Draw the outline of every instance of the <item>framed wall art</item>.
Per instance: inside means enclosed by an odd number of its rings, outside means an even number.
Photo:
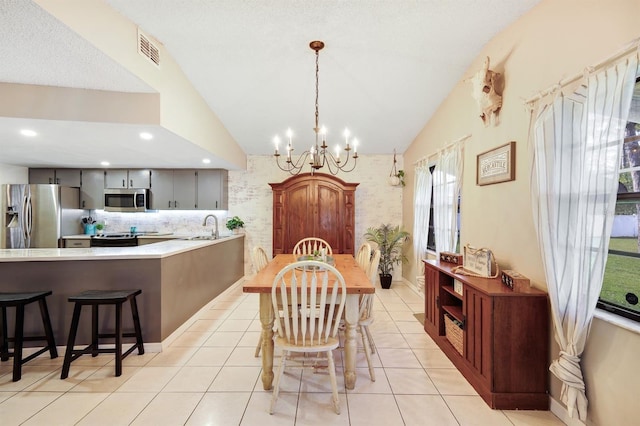
[[[476,183],[481,186],[510,181],[515,180],[515,140],[506,144],[480,154],[477,157],[477,179]]]

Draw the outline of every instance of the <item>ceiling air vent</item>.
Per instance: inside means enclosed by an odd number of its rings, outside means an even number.
[[[150,37],[147,36],[138,29],[138,52],[147,58],[157,66],[160,67],[160,59],[159,50],[155,44],[151,41]]]

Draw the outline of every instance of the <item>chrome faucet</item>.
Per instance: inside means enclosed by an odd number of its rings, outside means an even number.
[[[213,214],[208,214],[204,219],[203,224],[201,225],[206,226],[207,222],[207,220],[209,217],[213,217],[214,218],[215,226],[214,230],[212,230],[212,235],[214,239],[218,239],[219,238],[218,221],[217,217]]]

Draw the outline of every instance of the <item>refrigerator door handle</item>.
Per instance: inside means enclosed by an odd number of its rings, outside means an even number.
[[[27,194],[25,193],[22,197],[21,203],[20,214],[20,235],[22,246],[26,248],[26,241],[28,233],[27,228],[27,213],[28,203]],[[20,245],[16,246],[20,248]]]
[[[24,213],[25,215],[24,228],[24,232],[25,248],[31,248],[30,239],[31,241],[32,225],[32,204],[31,195],[29,191],[25,197]]]

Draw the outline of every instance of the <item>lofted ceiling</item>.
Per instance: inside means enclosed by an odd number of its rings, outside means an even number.
[[[342,132],[346,126],[360,141],[358,151],[363,154],[386,154],[405,150],[490,39],[537,4],[540,0],[372,0],[368,1],[304,0],[103,0],[164,46],[189,80],[246,154],[272,154],[274,135],[282,137],[289,126],[294,132],[293,142],[298,154],[313,143],[315,80],[315,58],[308,42],[321,39],[326,45],[319,57],[319,122],[328,128],[327,144],[343,143]],[[213,160],[207,167],[228,167],[226,163],[197,145],[161,127],[70,121],[51,121],[27,117],[0,117],[0,163],[28,166],[100,167],[99,161],[108,160],[115,167],[203,167],[202,158]],[[0,82],[91,89],[120,92],[153,93],[154,89],[30,0],[0,0]],[[34,127],[39,135],[27,141],[17,131],[26,126]],[[155,134],[153,141],[140,141],[136,135],[143,130]]]

